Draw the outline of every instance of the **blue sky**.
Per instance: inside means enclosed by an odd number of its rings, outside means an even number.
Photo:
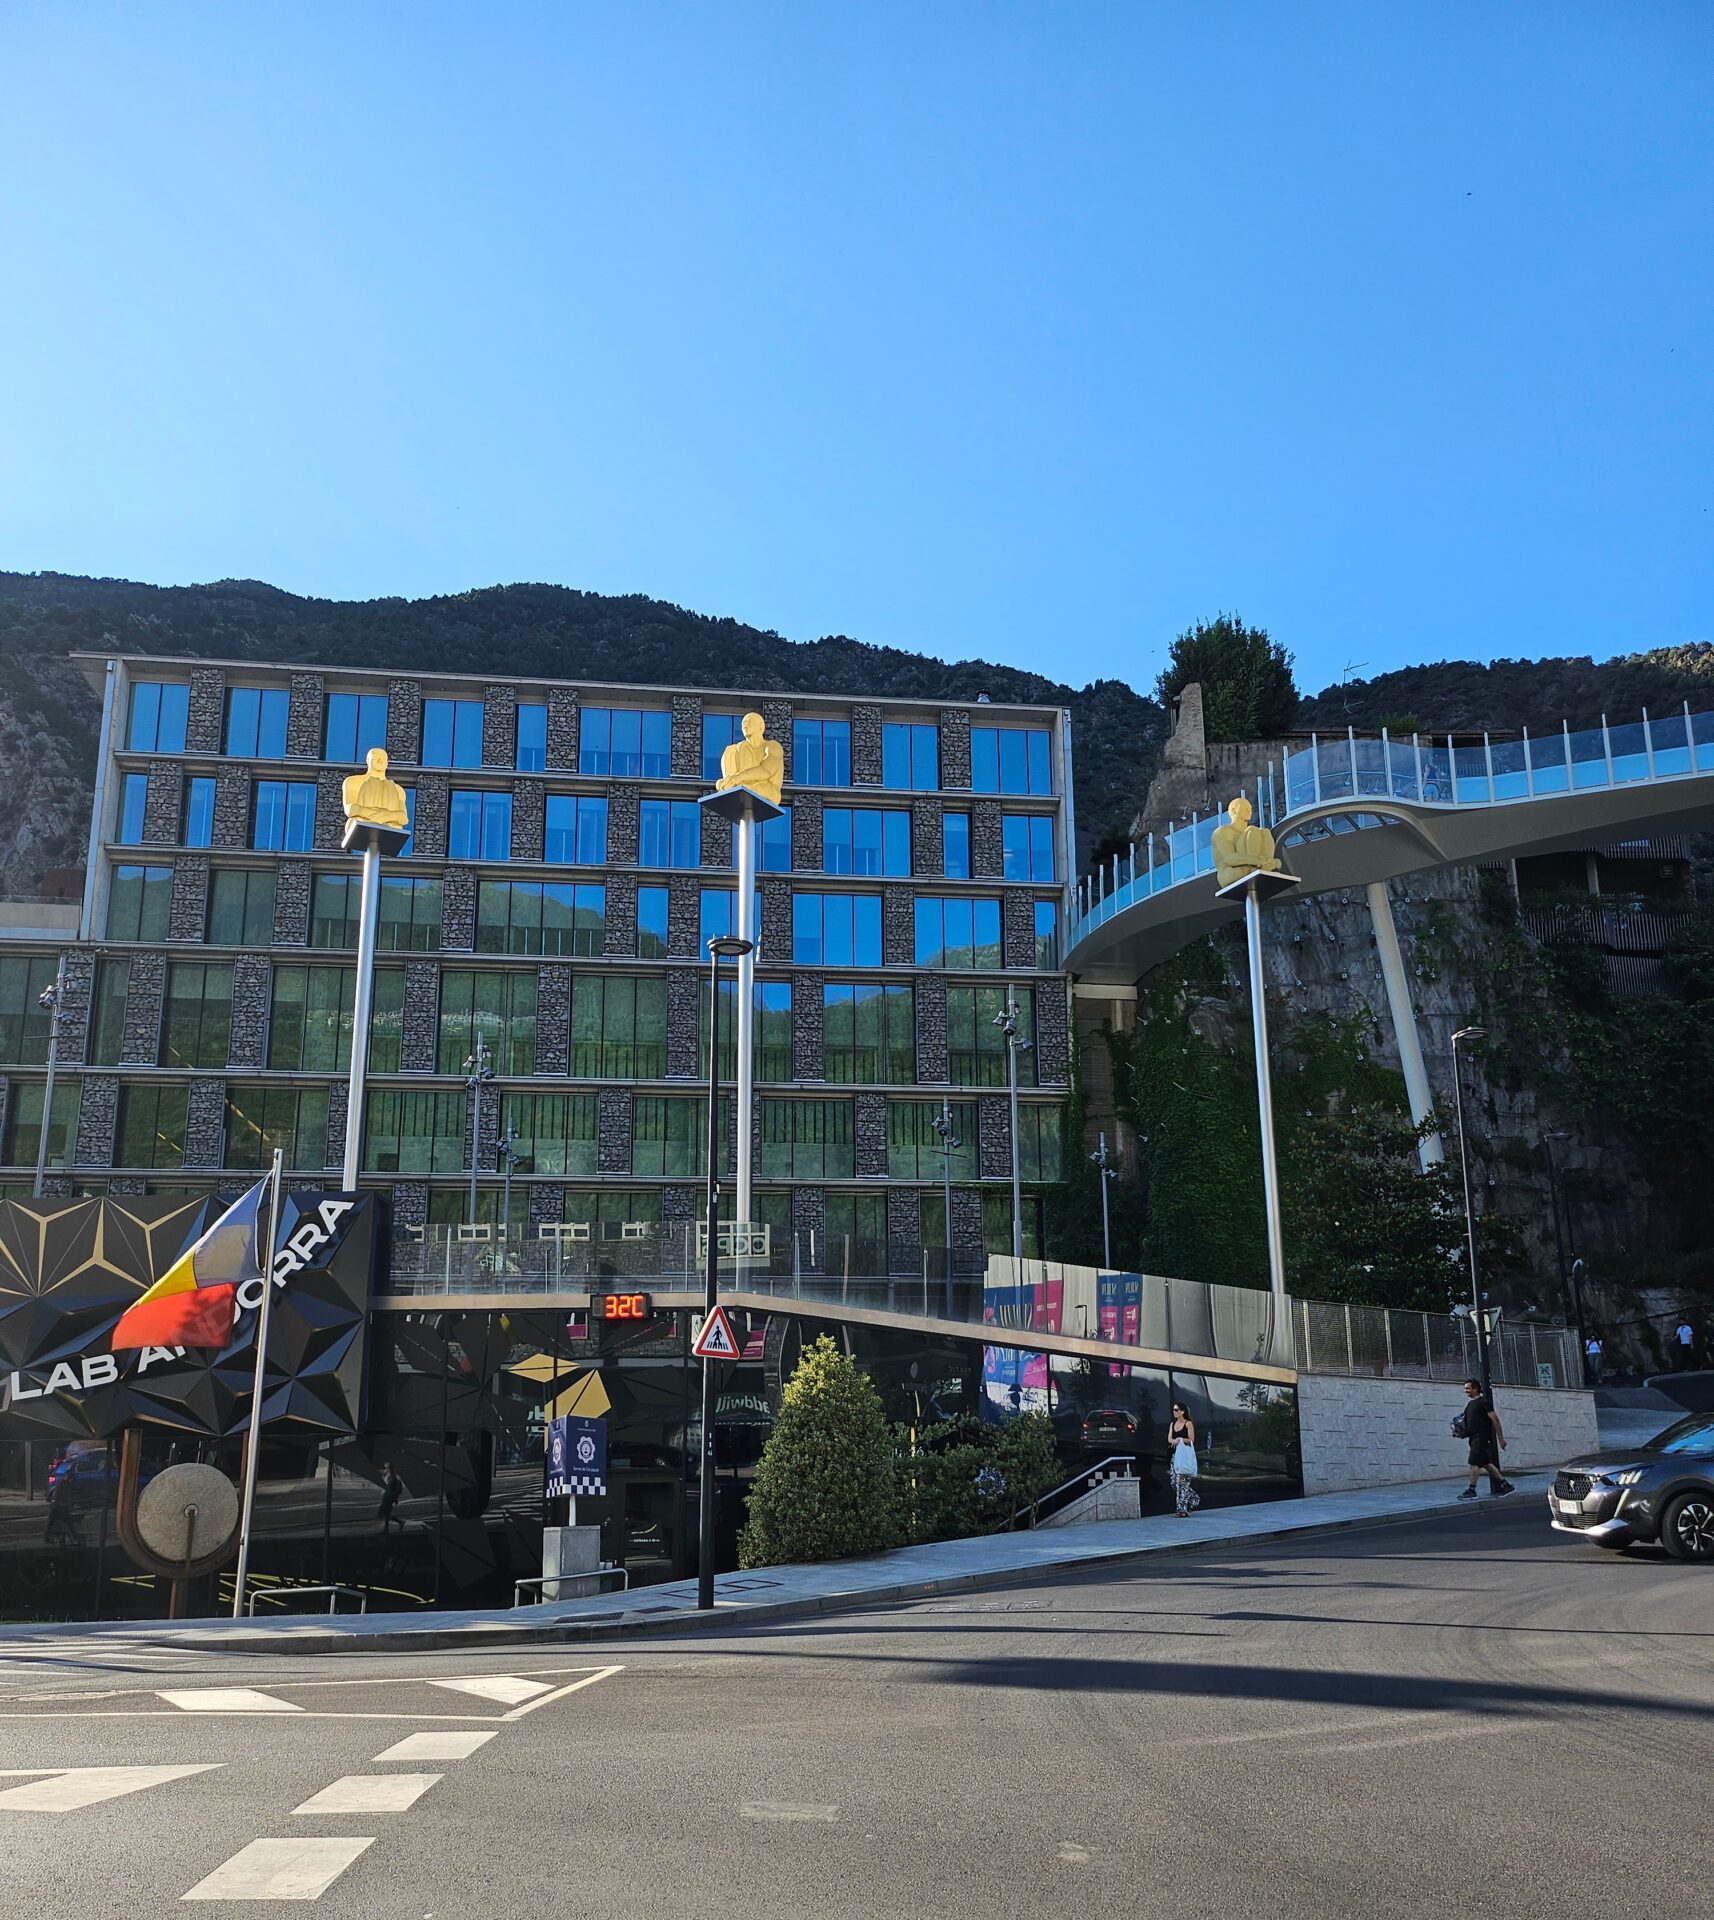
[[[941,654],[1151,684],[1166,640],[1196,617],[1234,607],[1294,650],[1304,685],[1439,657],[1615,652],[1714,637],[1714,9],[1699,0],[1348,4],[655,4],[0,4],[0,565],[179,582],[245,575],[322,596],[416,595],[522,578],[655,595],[808,639],[829,631]]]

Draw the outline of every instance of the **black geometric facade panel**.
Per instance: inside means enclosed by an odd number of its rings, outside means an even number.
[[[218,1216],[218,1202],[165,1195],[75,1201],[44,1199],[0,1202],[0,1440],[107,1437],[135,1425],[223,1438],[248,1427],[254,1381],[256,1308],[241,1289],[241,1311],[230,1346],[219,1351],[158,1348],[113,1354],[110,1337],[120,1316]],[[263,1420],[275,1437],[355,1432],[361,1416],[368,1312],[376,1245],[374,1194],[287,1193],[274,1262],[276,1279],[270,1311]]]

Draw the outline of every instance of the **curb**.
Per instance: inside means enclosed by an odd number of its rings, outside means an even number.
[[[274,1633],[224,1635],[206,1651],[303,1655],[491,1650],[736,1627],[833,1612],[854,1612],[864,1608],[1038,1580],[1086,1568],[1115,1566],[1162,1556],[1322,1536],[1399,1524],[1461,1509],[1455,1494],[1443,1502],[1404,1513],[1380,1514],[1279,1526],[1238,1536],[1120,1547],[1038,1565],[897,1581],[888,1585],[780,1601],[718,1605],[710,1614],[691,1610],[659,1618],[634,1617],[623,1611],[532,1623],[410,1628],[362,1635],[329,1631],[286,1638]],[[184,1648],[183,1641],[157,1643]]]

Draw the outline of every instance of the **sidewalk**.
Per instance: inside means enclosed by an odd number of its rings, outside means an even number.
[[[283,1617],[246,1621],[72,1623],[0,1628],[0,1657],[22,1645],[64,1642],[85,1648],[105,1637],[217,1653],[292,1653],[461,1650],[470,1651],[606,1637],[653,1629],[722,1628],[1009,1583],[1056,1571],[1199,1547],[1246,1544],[1469,1508],[1458,1505],[1462,1475],[1436,1481],[1201,1511],[1182,1521],[1171,1515],[965,1539],[897,1550],[869,1558],[807,1566],[765,1568],[719,1576],[713,1614],[699,1613],[695,1580],[522,1609]],[[1547,1473],[1518,1473],[1513,1502],[1542,1516]]]

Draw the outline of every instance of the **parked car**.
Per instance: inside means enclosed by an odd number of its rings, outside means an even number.
[[[1677,1422],[1644,1446],[1600,1452],[1574,1460],[1558,1470],[1548,1496],[1551,1526],[1607,1547],[1622,1548],[1641,1542],[1660,1542],[1675,1558],[1714,1565],[1714,1414],[1698,1413]]]
[[[1136,1449],[1138,1428],[1136,1418],[1126,1409],[1096,1408],[1084,1415],[1081,1425],[1081,1440],[1084,1448],[1109,1452],[1127,1452]]]

